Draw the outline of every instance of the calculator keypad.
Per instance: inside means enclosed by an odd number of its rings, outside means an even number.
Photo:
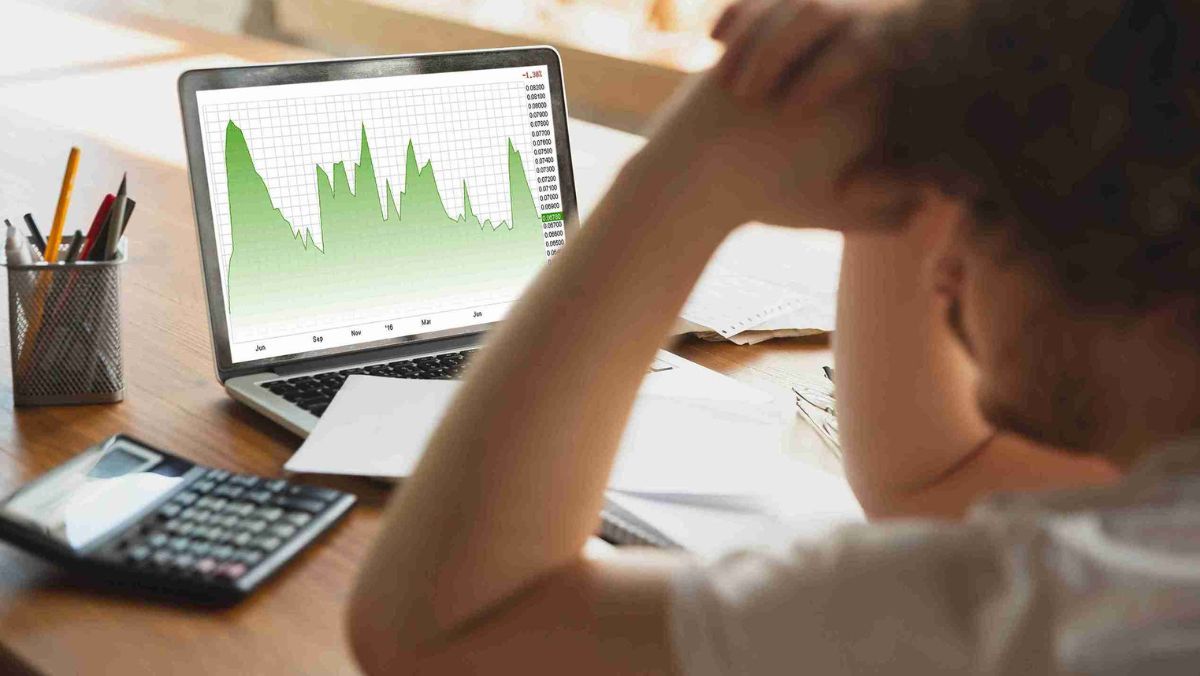
[[[128,532],[121,542],[121,550],[126,561],[132,564],[151,567],[174,574],[201,577],[217,582],[230,583],[244,576],[271,554],[300,534],[313,518],[341,499],[345,494],[325,488],[293,484],[210,468],[203,476],[160,506],[156,513]]]

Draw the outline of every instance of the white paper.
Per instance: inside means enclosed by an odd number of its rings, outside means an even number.
[[[703,387],[704,378],[722,378],[697,369],[696,373],[678,372],[667,378],[648,376],[631,416],[609,486],[638,494],[757,495],[777,492],[779,479],[796,461],[784,455],[788,411],[783,410],[769,396],[734,381],[725,381],[722,388]],[[433,431],[459,387],[459,382],[392,379],[352,375],[340,390],[314,430],[284,468],[296,472],[402,477],[411,474]]]
[[[581,219],[586,219],[608,189],[626,161],[644,145],[645,139],[640,136],[570,117],[568,122],[578,210]]]
[[[837,286],[842,246],[840,234],[823,231],[794,229],[751,224],[738,229],[722,244],[705,270],[682,312],[684,319],[707,328],[727,338],[746,331],[802,329],[829,331],[833,329]]]
[[[681,499],[671,496],[645,496],[610,490],[606,496],[609,502],[695,555],[710,560],[737,549],[783,546],[800,538],[818,539],[845,524],[865,521],[865,516],[845,479],[808,466],[795,466],[781,483],[782,490],[770,499],[761,499],[756,510],[741,504],[732,507],[712,501]]]

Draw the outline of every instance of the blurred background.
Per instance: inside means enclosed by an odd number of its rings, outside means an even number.
[[[486,48],[542,43],[557,46],[563,57],[572,116],[637,132],[685,74],[705,68],[716,60],[720,50],[707,33],[728,0],[123,0],[65,0],[61,3],[78,7],[101,4],[226,33],[250,35],[278,40],[341,56]]]

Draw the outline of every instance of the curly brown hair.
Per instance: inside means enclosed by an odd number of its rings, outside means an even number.
[[[1082,303],[1144,310],[1166,300],[1200,297],[1200,67],[1200,3],[1189,0],[925,0],[912,9],[892,17],[884,32],[891,90],[880,141],[871,163],[888,172],[928,180],[969,200],[976,229],[1010,234],[1016,252],[1033,254],[1070,298]]]

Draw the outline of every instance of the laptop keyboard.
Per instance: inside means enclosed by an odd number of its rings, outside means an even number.
[[[337,392],[350,375],[359,374],[375,376],[411,379],[454,379],[460,376],[467,361],[477,349],[371,365],[259,383],[264,388],[318,417],[322,415]]]

